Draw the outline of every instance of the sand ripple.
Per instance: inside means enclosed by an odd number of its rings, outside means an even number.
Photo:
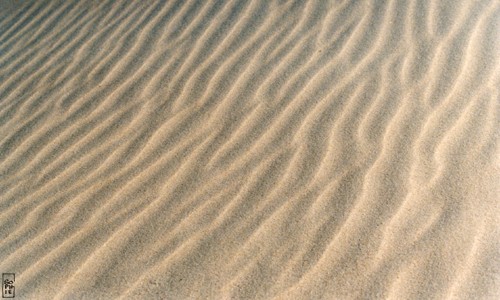
[[[498,143],[500,134],[500,2],[494,0],[404,1],[135,1],[47,0],[18,2],[6,0],[0,2],[0,271],[16,273],[16,297],[34,299],[118,298],[143,299],[381,299],[500,299],[500,168]]]

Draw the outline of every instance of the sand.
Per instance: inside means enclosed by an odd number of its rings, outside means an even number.
[[[492,0],[249,1],[0,0],[0,273],[15,273],[15,298],[30,299],[500,299],[500,1]]]

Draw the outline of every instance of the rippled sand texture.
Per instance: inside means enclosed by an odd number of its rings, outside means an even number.
[[[16,298],[56,299],[248,299],[491,299],[500,297],[500,2],[495,0],[393,1],[113,1],[27,1],[1,0],[0,15],[0,272],[16,273]]]

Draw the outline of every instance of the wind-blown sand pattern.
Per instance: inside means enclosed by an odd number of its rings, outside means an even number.
[[[29,299],[344,299],[500,299],[500,150],[500,2],[495,0],[391,1],[111,1],[1,1],[0,6],[0,272],[16,273],[16,298]]]

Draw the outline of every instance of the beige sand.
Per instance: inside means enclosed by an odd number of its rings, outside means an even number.
[[[0,272],[16,273],[16,298],[27,299],[381,299],[500,299],[500,1],[494,0],[248,1],[119,1],[63,0],[0,1]]]

